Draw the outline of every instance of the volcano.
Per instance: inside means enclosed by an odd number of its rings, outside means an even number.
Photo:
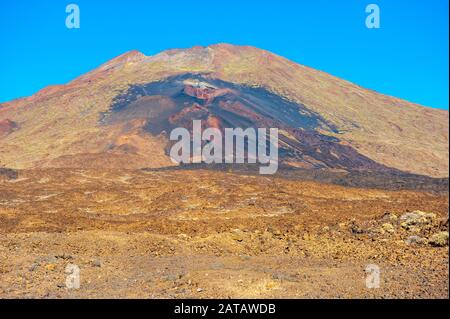
[[[182,127],[190,128],[193,120],[202,120],[202,127],[229,128],[275,127],[279,129],[280,145],[280,159],[284,165],[297,168],[347,171],[400,172],[447,178],[449,154],[448,112],[429,108],[368,90],[325,73],[295,63],[269,52],[252,47],[219,44],[213,46],[171,50],[152,56],[133,51],[122,55],[65,85],[49,87],[30,97],[0,104],[0,164],[16,169],[58,167],[83,168],[159,168],[173,165],[168,154],[170,143],[168,136],[173,128]]]

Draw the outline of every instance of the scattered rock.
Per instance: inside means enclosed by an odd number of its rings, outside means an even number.
[[[69,255],[70,254],[62,253],[64,254],[55,255],[54,257],[57,259],[69,260],[73,259],[73,256]]]
[[[353,234],[360,234],[364,233],[364,230],[360,227],[353,221],[352,221],[349,226],[350,230]]]
[[[45,268],[48,272],[49,271],[54,271],[56,269],[56,265],[52,263],[48,264],[45,266]]]
[[[35,259],[35,263],[40,264],[48,264],[55,263],[57,262],[57,258],[55,256],[51,255],[47,256],[42,256]]]
[[[39,266],[39,264],[37,263],[33,263],[32,266],[31,264],[29,268],[28,268],[30,272],[34,272]]]
[[[394,222],[398,220],[398,216],[394,214],[390,213],[386,213],[383,217],[384,220],[388,220],[389,221]]]
[[[401,227],[407,230],[414,230],[414,227],[421,227],[431,225],[436,218],[436,214],[419,211],[413,211],[415,212],[410,212],[403,214],[400,218],[400,223]]]
[[[281,236],[282,234],[282,232],[278,229],[274,229],[273,231],[272,229],[272,234],[275,236]]]
[[[102,264],[100,260],[96,259],[92,261],[91,262],[91,266],[96,267],[102,267]]]
[[[426,239],[415,235],[411,236],[409,236],[405,241],[408,245],[417,244],[424,244],[428,241]]]
[[[178,233],[178,238],[185,240],[187,240],[189,238],[186,234],[182,233],[180,233],[179,235]]]
[[[197,290],[196,291],[200,293],[201,292],[204,290],[201,288],[197,288]]]
[[[18,177],[18,172],[15,170],[2,167],[0,167],[0,180],[4,179],[5,180],[16,180]],[[1,137],[1,133],[0,131],[0,135]],[[0,124],[1,126],[1,121]]]
[[[231,238],[236,241],[241,242],[242,242],[244,238],[243,237],[243,232],[239,229],[234,229],[233,231],[232,229],[232,234]]]
[[[443,219],[439,222],[439,227],[442,228],[447,228],[448,230],[449,224],[449,219],[448,217]]]
[[[411,226],[407,227],[407,230],[411,233],[420,234],[422,229],[421,227],[415,226]]]
[[[441,232],[434,234],[429,240],[429,244],[436,247],[443,247],[448,245],[449,237],[449,232]]]
[[[170,274],[163,276],[161,279],[164,281],[175,281],[180,278],[179,277],[179,276],[175,274]]]
[[[272,279],[276,280],[285,281],[289,281],[293,282],[298,280],[297,279],[295,275],[283,273],[275,273],[273,274],[272,275]]]
[[[390,223],[384,223],[382,226],[382,228],[385,232],[390,233],[394,233],[395,231],[395,227]]]

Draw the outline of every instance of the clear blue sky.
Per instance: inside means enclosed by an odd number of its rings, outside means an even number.
[[[271,51],[297,62],[332,74],[379,92],[399,97],[428,106],[449,109],[449,83],[448,0],[307,0],[248,1],[240,0],[214,1],[140,0],[113,1],[99,0],[15,0],[0,2],[0,102],[31,94],[48,85],[65,83],[122,53],[134,49],[150,55],[169,48],[181,48],[222,42],[251,45]],[[81,11],[81,29],[71,31],[65,27],[65,6],[70,3],[78,4]],[[365,24],[365,6],[370,3],[377,3],[381,10],[381,29],[366,29]]]

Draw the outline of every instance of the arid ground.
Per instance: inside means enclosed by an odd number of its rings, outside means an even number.
[[[393,191],[353,188],[320,183],[206,170],[179,170],[173,171],[48,169],[20,171],[17,177],[0,179],[0,298],[304,298],[449,298],[448,229],[448,193],[429,193],[414,191]],[[81,272],[81,287],[77,290],[67,289],[65,269],[68,264],[78,265]],[[379,288],[366,288],[366,266],[376,264],[381,270]]]

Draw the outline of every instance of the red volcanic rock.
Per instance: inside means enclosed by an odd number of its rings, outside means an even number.
[[[54,94],[56,94],[60,92],[64,92],[70,87],[67,85],[53,85],[45,88],[36,93],[33,100],[34,101],[40,98],[50,96]]]
[[[18,125],[14,122],[8,119],[4,119],[6,120],[0,120],[0,137],[5,136],[9,134],[19,127],[18,126]]]
[[[192,114],[200,112],[207,112],[206,108],[196,103],[195,103],[191,106],[189,106],[184,108],[179,112],[172,115],[168,119],[171,124],[174,124],[180,121],[184,118],[189,118],[189,115]]]
[[[216,97],[224,95],[231,92],[230,91],[229,89],[219,89],[201,84],[197,86],[186,84],[184,88],[184,93],[188,95],[196,98],[205,101],[205,104],[209,104],[213,102]]]

